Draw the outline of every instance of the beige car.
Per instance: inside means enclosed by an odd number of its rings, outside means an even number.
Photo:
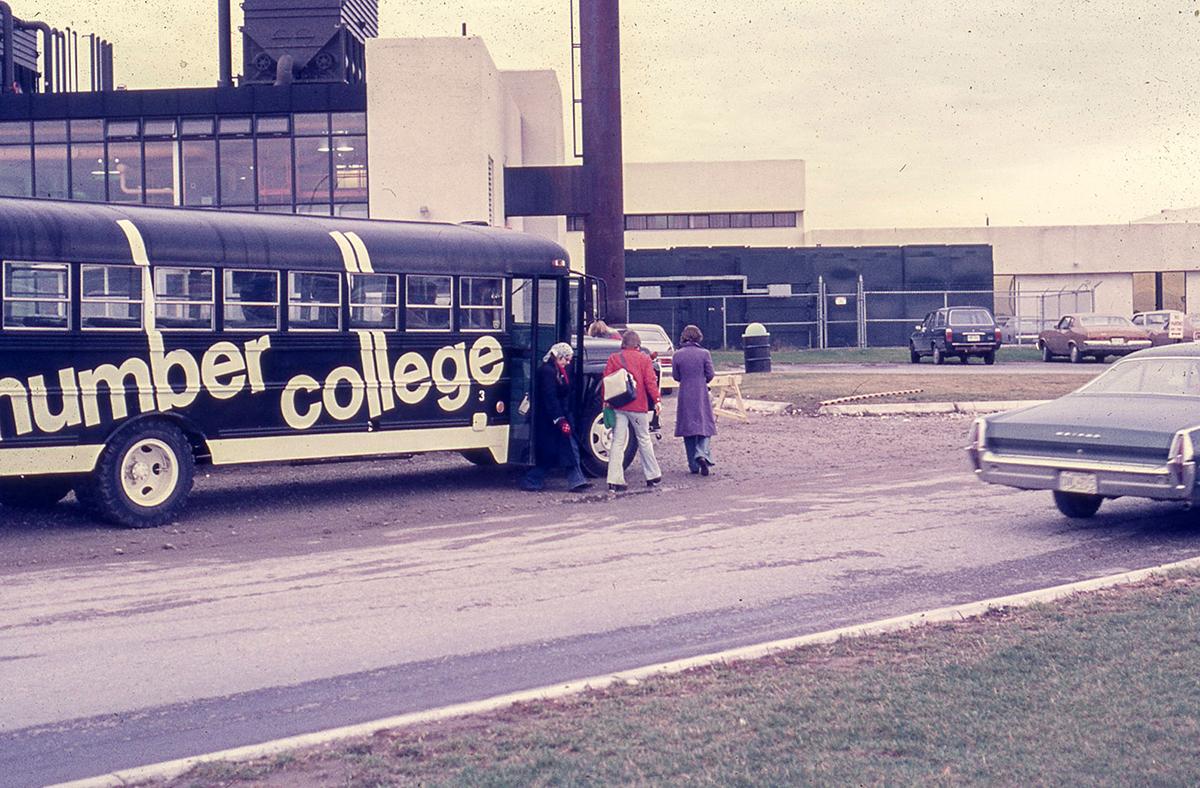
[[[1200,338],[1200,315],[1189,315],[1177,310],[1158,310],[1135,313],[1132,319],[1133,324],[1147,330],[1154,346],[1195,341]]]
[[[1110,356],[1123,356],[1133,352],[1151,347],[1151,339],[1146,329],[1133,324],[1130,319],[1122,316],[1087,313],[1064,315],[1054,328],[1039,333],[1038,345],[1043,361],[1049,362],[1055,357],[1067,356],[1072,363],[1079,363],[1089,356],[1102,363]]]

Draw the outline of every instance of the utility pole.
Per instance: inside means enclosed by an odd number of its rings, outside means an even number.
[[[580,10],[583,165],[591,196],[590,211],[586,214],[584,234],[586,272],[604,281],[606,290],[605,319],[617,323],[627,322],[627,307],[625,296],[624,222],[619,0],[580,0]]]

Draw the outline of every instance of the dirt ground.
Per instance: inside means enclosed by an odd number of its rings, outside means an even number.
[[[201,560],[239,560],[372,545],[384,531],[411,525],[414,540],[429,529],[455,528],[470,535],[473,524],[537,507],[578,506],[603,508],[613,500],[599,479],[589,494],[567,494],[564,479],[551,479],[544,493],[528,493],[518,490],[519,469],[474,467],[455,454],[435,454],[402,459],[315,465],[206,469],[198,475],[192,497],[179,522],[151,530],[127,530],[91,521],[70,498],[51,511],[33,514],[0,509],[0,574],[101,562],[141,561],[168,565]],[[960,452],[970,420],[965,417],[857,418],[794,416],[752,416],[748,424],[721,419],[713,450],[718,463],[709,479],[688,474],[680,440],[672,436],[674,398],[667,399],[664,437],[657,447],[665,478],[661,489],[645,490],[637,460],[629,471],[630,493],[649,514],[671,512],[675,500],[702,485],[717,485],[728,497],[739,495],[739,481],[776,477],[781,485],[800,475],[872,471],[885,475],[892,466],[910,464],[917,454]]]

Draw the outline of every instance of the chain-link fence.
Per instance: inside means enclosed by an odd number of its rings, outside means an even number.
[[[742,333],[752,321],[765,325],[776,346],[801,348],[906,346],[912,330],[930,311],[947,306],[983,306],[994,311],[1006,344],[1032,344],[1041,330],[1053,326],[1063,314],[1094,310],[1094,288],[1087,286],[1076,289],[1031,291],[951,290],[865,291],[860,277],[856,289],[841,287],[832,290],[820,279],[817,292],[796,294],[774,285],[771,292],[703,296],[629,297],[629,322],[653,323],[661,325],[675,338],[686,324],[699,325],[710,347],[740,348]]]

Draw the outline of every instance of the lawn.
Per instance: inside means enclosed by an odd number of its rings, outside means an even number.
[[[886,348],[864,348],[796,349],[781,348],[772,351],[772,362],[779,364],[864,364],[909,363],[908,349],[903,347]],[[999,364],[1005,361],[1033,361],[1041,358],[1035,347],[1005,347],[1000,349],[997,356]],[[721,369],[743,368],[744,363],[743,351],[731,350],[712,351],[715,366]],[[927,357],[921,363],[932,364]],[[948,363],[954,364],[959,363],[955,360]],[[971,363],[983,363],[976,360]]]
[[[1182,574],[1021,610],[1008,610],[958,622],[798,649],[772,658],[696,670],[557,700],[524,704],[487,715],[381,733],[367,738],[251,763],[205,765],[172,783],[179,785],[586,785],[695,783],[713,785],[1073,785],[1116,784],[1195,785],[1200,776],[1200,577]]]
[[[919,393],[876,398],[870,401],[884,403],[911,402],[960,402],[1010,400],[1051,399],[1073,391],[1090,378],[1086,375],[1032,374],[994,375],[990,374],[950,373],[931,367],[926,373],[909,375],[878,373],[803,372],[799,373],[776,372],[743,376],[742,393],[747,398],[789,402],[803,412],[815,412],[821,401],[848,396],[920,389]],[[1098,373],[1102,367],[1088,367],[1088,372]]]

